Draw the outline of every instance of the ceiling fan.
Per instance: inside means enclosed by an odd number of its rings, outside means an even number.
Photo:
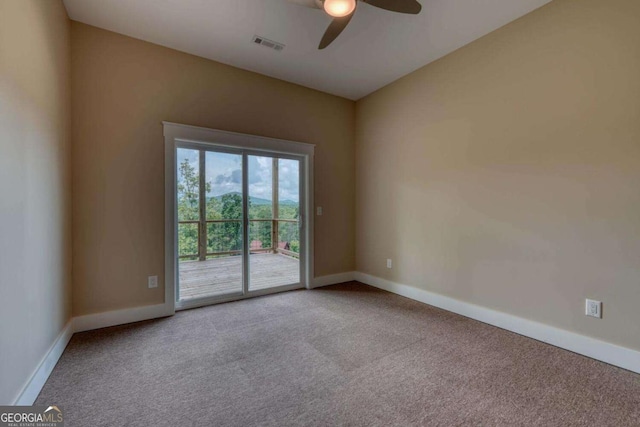
[[[349,23],[355,12],[358,3],[365,3],[385,10],[402,13],[411,14],[419,14],[422,8],[421,4],[416,0],[288,0],[291,2],[304,6],[323,10],[334,19],[327,29],[320,43],[318,49],[323,49],[330,45],[341,33]]]

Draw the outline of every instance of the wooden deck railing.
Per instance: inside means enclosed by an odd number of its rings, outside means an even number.
[[[221,251],[208,252],[207,237],[209,224],[220,224],[233,223],[242,224],[242,220],[208,220],[204,221],[196,220],[186,220],[184,221],[177,221],[179,225],[193,224],[198,226],[198,253],[188,254],[180,254],[178,259],[197,259],[201,261],[206,260],[208,256],[238,255],[242,253],[242,250]],[[293,223],[297,225],[299,221],[295,219],[278,219],[273,218],[269,219],[249,219],[249,234],[251,223],[271,223],[271,247],[249,248],[250,253],[263,253],[268,252],[279,253],[298,258],[300,253],[279,247],[279,235],[280,223]]]

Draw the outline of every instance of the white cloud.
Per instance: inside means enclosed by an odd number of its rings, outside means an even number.
[[[206,180],[210,183],[211,189],[208,196],[218,196],[233,192],[242,193],[242,155],[214,152],[206,152]],[[248,172],[249,186],[249,194],[254,197],[272,200],[272,158],[266,157],[249,156],[249,168]],[[299,201],[299,162],[295,160],[279,159],[279,200]],[[198,150],[178,149],[177,161],[181,163],[186,159],[197,174],[199,166]]]

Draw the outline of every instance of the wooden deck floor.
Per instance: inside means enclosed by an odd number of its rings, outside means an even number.
[[[185,261],[179,263],[179,279],[180,301],[189,300],[204,297],[208,297],[233,293],[242,291],[242,256],[229,256],[222,258],[212,259],[205,261]],[[249,290],[263,289],[296,283],[300,281],[300,268],[298,259],[279,254],[251,254],[250,259],[250,280]]]

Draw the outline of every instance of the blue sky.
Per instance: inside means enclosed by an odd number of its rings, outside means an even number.
[[[232,192],[242,192],[242,155],[213,152],[206,152],[206,179],[211,185],[211,190],[207,196],[218,196]],[[248,172],[250,196],[272,200],[272,159],[268,157],[249,156],[249,168]],[[286,200],[299,201],[299,162],[295,160],[279,159],[279,200]],[[186,158],[194,168],[198,171],[198,150],[178,149],[178,163],[182,163]]]

